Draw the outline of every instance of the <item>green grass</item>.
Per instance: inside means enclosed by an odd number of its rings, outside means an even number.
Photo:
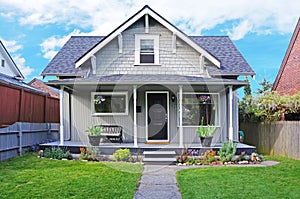
[[[270,167],[217,167],[201,168],[182,170],[177,173],[178,182],[182,195],[184,199],[195,198],[264,198],[262,199],[271,198],[300,198],[300,190],[299,186],[300,178],[300,161],[285,158],[275,157],[266,157],[270,160],[275,160],[281,162],[278,165]]]
[[[17,157],[0,163],[0,198],[85,198],[133,198],[143,167],[142,165],[137,165],[129,163],[116,163],[112,162],[102,163],[92,162],[70,161],[43,159],[36,158],[36,154],[29,153],[21,157]]]

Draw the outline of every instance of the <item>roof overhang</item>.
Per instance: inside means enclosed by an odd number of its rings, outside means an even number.
[[[156,20],[164,26],[189,45],[202,55],[212,62],[215,65],[220,68],[221,64],[220,61],[213,56],[208,52],[205,50],[185,34],[153,10],[148,6],[144,6],[143,9],[142,9],[126,21],[121,25],[102,40],[93,48],[75,62],[75,68],[79,67],[101,49],[125,30],[142,17],[147,14]]]
[[[222,86],[226,87],[228,86],[232,86],[236,89],[248,85],[248,83],[244,81],[237,80],[231,79],[211,78],[207,78],[191,76],[169,75],[155,75],[151,76],[147,75],[112,75],[110,76],[101,76],[99,77],[95,76],[91,78],[80,78],[57,80],[52,80],[47,83],[48,85],[57,87],[64,86],[72,87],[78,85],[188,85],[193,86],[197,85],[216,86]]]

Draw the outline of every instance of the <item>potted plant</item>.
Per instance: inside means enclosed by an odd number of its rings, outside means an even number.
[[[202,124],[198,127],[197,132],[200,138],[202,146],[205,147],[210,147],[212,140],[214,134],[216,130],[216,127],[208,125],[206,126],[203,125],[203,119],[202,117],[201,123]]]
[[[88,131],[87,129],[90,144],[93,146],[99,146],[101,136],[100,136],[102,132],[102,127],[100,126],[92,125],[92,127],[88,127]]]

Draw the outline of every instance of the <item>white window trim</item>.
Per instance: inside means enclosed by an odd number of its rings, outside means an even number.
[[[214,127],[220,127],[221,125],[220,117],[221,113],[220,114],[221,109],[220,104],[220,93],[211,93],[195,92],[183,92],[182,95],[184,99],[184,95],[190,94],[195,95],[217,95],[218,97],[218,106],[217,104],[218,108],[218,125],[214,125]],[[183,129],[184,128],[199,127],[199,125],[182,125]],[[179,127],[179,122],[177,122],[177,127]],[[179,118],[178,114],[178,110],[177,113],[177,118]],[[179,92],[178,91],[177,96],[179,96]],[[179,97],[176,98],[179,99]]]
[[[107,116],[124,115],[128,115],[128,92],[91,92],[91,106],[92,116]],[[125,105],[126,109],[124,113],[96,113],[94,107],[94,95],[97,95],[95,94],[104,95],[125,95],[125,103],[126,103]]]
[[[135,61],[134,65],[159,65],[159,34],[136,34],[135,37]],[[144,39],[150,39],[154,40],[154,63],[140,63],[140,41]]]

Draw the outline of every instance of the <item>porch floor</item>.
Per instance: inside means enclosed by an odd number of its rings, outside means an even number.
[[[176,151],[177,154],[180,154],[183,149],[186,148],[199,150],[204,152],[205,150],[212,149],[217,151],[221,148],[222,144],[223,143],[217,143],[213,145],[210,147],[203,147],[199,144],[195,143],[195,144],[184,145],[184,147],[185,148],[179,147],[179,144],[154,144],[138,143],[138,147],[134,146],[134,144],[132,143],[100,143],[99,148],[102,153],[107,154],[112,154],[115,150],[127,148],[131,150],[131,152],[136,153],[141,153],[144,151],[168,150],[172,150]],[[69,141],[64,141],[64,145],[60,145],[60,141],[58,141],[47,143],[39,145],[43,148],[55,146],[60,146],[70,148],[71,152],[78,153],[80,152],[79,148],[82,147],[87,147],[88,145],[81,142]],[[253,152],[256,151],[256,147],[242,143],[237,143],[237,154],[239,154],[244,151],[248,154]]]

